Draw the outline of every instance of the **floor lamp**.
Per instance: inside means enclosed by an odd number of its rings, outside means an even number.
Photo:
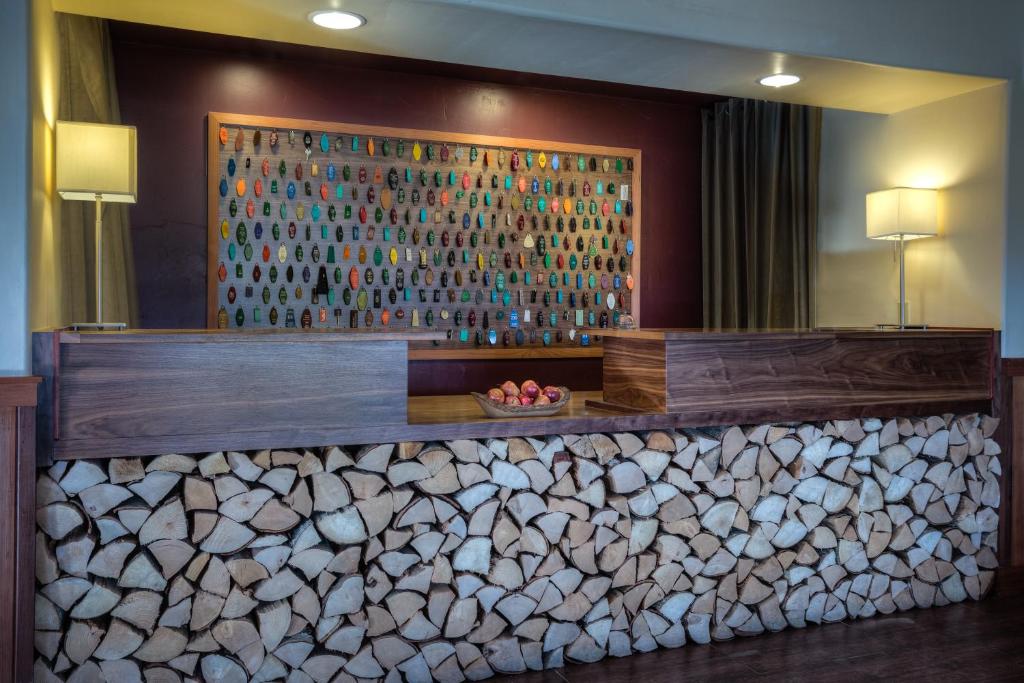
[[[128,325],[123,322],[105,322],[103,318],[102,269],[102,216],[103,202],[135,203],[137,199],[137,168],[136,131],[135,127],[80,122],[58,121],[56,125],[56,190],[64,200],[95,201],[95,258],[96,322],[72,323],[73,329],[124,329]]]
[[[937,235],[937,189],[895,188],[866,194],[867,238],[899,241],[899,298],[898,325],[880,324],[879,328],[894,327],[900,329],[927,329],[925,324],[912,325],[908,323],[905,278],[905,241]]]

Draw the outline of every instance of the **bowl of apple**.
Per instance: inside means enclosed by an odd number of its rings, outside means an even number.
[[[533,380],[527,380],[519,384],[509,380],[483,394],[475,392],[471,394],[487,416],[492,418],[539,417],[555,415],[569,402],[570,392],[566,387],[549,385],[543,387]]]

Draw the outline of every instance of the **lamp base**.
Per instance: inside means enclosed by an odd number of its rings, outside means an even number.
[[[928,330],[928,324],[887,324],[881,323],[876,325],[877,329],[913,330]]]
[[[123,330],[127,329],[127,323],[121,322],[90,322],[88,323],[73,323],[70,325],[70,329],[75,331],[84,330],[103,330],[107,329],[118,330]]]

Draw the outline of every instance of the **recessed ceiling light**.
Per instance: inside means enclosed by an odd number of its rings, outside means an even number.
[[[366,19],[359,15],[351,12],[334,10],[321,10],[310,13],[308,19],[316,25],[329,29],[336,30],[346,30],[358,28],[366,23]]]
[[[761,85],[778,88],[792,85],[797,83],[801,80],[798,75],[780,73],[763,77],[758,81]]]

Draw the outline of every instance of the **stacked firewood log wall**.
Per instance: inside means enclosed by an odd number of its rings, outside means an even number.
[[[981,598],[991,586],[995,569],[1000,466],[994,419],[974,414],[891,420],[872,419],[695,430],[499,439],[65,461],[38,472],[35,630],[37,681],[351,681],[361,679],[462,681],[778,631]]]

